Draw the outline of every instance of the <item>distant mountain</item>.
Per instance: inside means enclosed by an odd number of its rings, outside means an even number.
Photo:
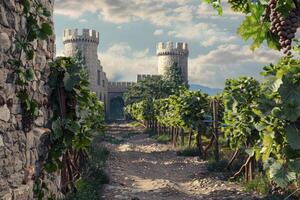
[[[212,96],[222,92],[223,90],[219,88],[212,88],[204,86],[197,84],[190,84],[190,90],[195,91],[200,90],[205,93],[207,93],[207,94]]]

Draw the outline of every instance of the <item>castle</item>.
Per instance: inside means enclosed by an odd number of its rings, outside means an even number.
[[[89,74],[90,84],[90,89],[95,92],[100,100],[104,102],[107,118],[114,118],[111,113],[117,107],[121,108],[125,104],[122,101],[122,97],[127,88],[135,84],[135,82],[109,82],[103,69],[101,62],[98,58],[97,51],[99,43],[99,33],[94,30],[87,29],[83,29],[81,34],[78,29],[65,29],[63,37],[64,51],[64,56],[76,56],[80,52],[84,59]],[[151,76],[163,76],[170,67],[175,63],[177,63],[177,67],[180,67],[183,79],[188,85],[188,60],[189,52],[187,43],[176,43],[175,45],[171,42],[163,43],[161,42],[157,44],[156,50],[156,54],[158,58],[158,75],[153,75],[137,74],[137,82]]]

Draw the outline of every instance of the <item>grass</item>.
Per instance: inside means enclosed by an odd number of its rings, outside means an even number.
[[[179,151],[177,151],[177,156],[191,157],[195,157],[200,155],[199,150],[198,148],[194,147],[188,147],[186,148],[185,148]]]
[[[143,126],[140,122],[136,121],[133,121],[127,124],[130,126],[133,127],[138,127]]]
[[[244,186],[246,191],[249,192],[258,192],[258,193],[263,195],[267,195],[269,192],[270,185],[268,180],[265,176],[261,175],[259,175],[252,180],[247,182],[243,183]]]
[[[170,142],[171,140],[170,136],[165,134],[160,134],[162,135],[156,135],[152,137],[155,141],[156,139],[156,142],[163,144],[166,144]]]
[[[140,132],[130,132],[125,135],[122,135],[123,140],[124,139],[128,139],[134,136],[141,134]]]
[[[99,135],[95,136],[91,150],[89,152],[90,158],[87,164],[83,167],[82,172],[82,176],[76,183],[76,191],[67,195],[66,200],[99,200],[101,196],[101,187],[105,184],[109,183],[109,178],[103,169],[108,158],[110,153],[107,149],[97,142],[98,141],[103,139],[103,136]]]
[[[228,161],[226,160],[214,161],[216,160],[210,160],[209,162],[208,160],[207,166],[207,170],[211,172],[223,172],[227,170],[225,169],[228,163]]]

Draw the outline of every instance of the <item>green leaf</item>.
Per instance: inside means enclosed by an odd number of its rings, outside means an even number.
[[[223,9],[221,3],[221,1],[219,0],[206,0],[204,1],[212,5],[212,7],[218,11],[218,15],[222,15],[223,13]]]
[[[245,152],[250,156],[254,156],[255,150],[252,148],[247,148],[249,149],[245,149]]]
[[[262,155],[263,153],[262,159],[264,162],[268,160],[270,156],[272,148],[273,140],[272,136],[270,135],[272,134],[264,134],[263,139],[263,147],[261,153],[262,151]]]
[[[49,36],[52,35],[53,31],[51,25],[48,23],[43,23],[41,28],[42,32]]]
[[[51,17],[51,12],[49,11],[45,8],[44,7],[43,14],[43,15],[47,17]]]
[[[43,9],[44,9],[42,4],[40,4],[36,6],[36,10],[38,14],[43,14]]]
[[[71,75],[70,73],[66,72],[65,75],[64,80],[63,78],[65,89],[68,91],[72,91],[75,86],[79,85],[81,80],[80,76],[78,75]]]
[[[50,161],[46,162],[44,165],[44,170],[45,168],[46,172],[50,173],[54,173],[55,172],[58,170],[58,166],[52,162],[48,162]]]
[[[52,123],[52,132],[51,136],[53,140],[56,140],[62,137],[63,135],[62,123],[60,119],[58,119]]]
[[[251,16],[246,16],[244,20],[236,32],[246,41],[252,38],[253,42],[250,49],[254,50],[260,46],[266,38],[267,35],[269,30],[269,25],[266,23],[261,21],[261,18],[264,11],[263,7],[259,5],[253,4],[251,4],[250,8],[251,12]]]
[[[270,31],[268,31],[266,37],[268,47],[276,50],[280,50],[280,46],[279,39],[275,36],[270,33]]]
[[[290,181],[293,177],[292,178],[292,174],[290,174],[283,168],[281,164],[277,163],[274,163],[274,164],[270,166],[270,171],[269,169],[270,174],[270,178],[279,186],[283,188],[287,187]]]
[[[26,56],[27,60],[32,60],[34,56],[34,51],[33,50],[30,50],[26,51]]]
[[[298,129],[294,126],[290,125],[285,128],[285,131],[288,143],[292,148],[296,150],[300,149],[300,134]]]
[[[51,25],[48,23],[43,23],[40,30],[39,35],[38,33],[39,38],[44,40],[49,39],[47,38],[53,34],[53,31]]]
[[[9,59],[7,62],[11,65],[17,68],[21,66],[21,64],[22,64],[20,60],[16,59]]]
[[[29,13],[31,5],[30,6],[30,1],[28,0],[24,0],[23,3],[24,8],[23,9],[24,13],[27,14]]]
[[[30,82],[30,81],[34,80],[35,76],[34,70],[32,68],[28,68],[27,70],[26,68],[25,75],[24,73],[26,81]]]
[[[297,160],[293,160],[288,163],[289,165],[290,170],[297,173],[300,173],[300,159],[295,159]]]

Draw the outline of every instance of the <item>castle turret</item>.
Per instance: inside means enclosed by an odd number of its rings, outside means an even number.
[[[78,52],[82,54],[89,74],[90,89],[96,93],[100,100],[106,103],[107,99],[107,85],[108,81],[107,80],[106,75],[103,71],[103,66],[102,68],[101,63],[98,59],[97,51],[99,42],[99,33],[94,30],[87,29],[83,29],[81,34],[77,29],[65,29],[63,37],[64,51],[64,56],[77,56]]]
[[[166,43],[161,42],[157,44],[157,46],[158,66],[158,74],[163,75],[164,75],[171,66],[175,63],[177,63],[177,66],[181,68],[182,75],[183,79],[187,84],[188,82],[188,57],[189,55],[188,44],[179,42],[174,45],[171,41]]]

